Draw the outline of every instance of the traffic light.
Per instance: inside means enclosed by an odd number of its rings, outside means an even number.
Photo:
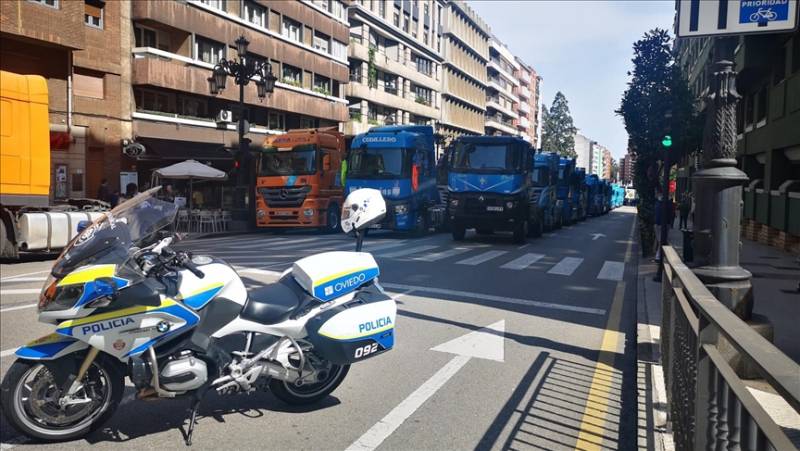
[[[667,149],[669,149],[672,145],[672,140],[671,135],[665,135],[662,139],[662,146]]]

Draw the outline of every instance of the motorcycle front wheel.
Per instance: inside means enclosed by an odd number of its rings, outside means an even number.
[[[7,419],[18,431],[32,438],[49,442],[56,442],[77,439],[100,427],[113,414],[120,402],[124,389],[124,376],[120,368],[107,358],[101,355],[93,362],[82,381],[82,386],[71,399],[61,402],[60,390],[50,369],[41,362],[17,359],[6,374],[0,387],[0,402]]]
[[[294,383],[273,379],[270,382],[270,390],[277,398],[289,405],[302,405],[311,404],[317,402],[328,395],[338,387],[347,375],[350,365],[342,365],[330,364],[326,374],[317,382],[303,384],[299,386]]]

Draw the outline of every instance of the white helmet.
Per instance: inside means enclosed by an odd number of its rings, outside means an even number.
[[[342,230],[347,234],[353,230],[362,230],[372,224],[379,222],[386,214],[386,204],[379,190],[368,188],[362,188],[351,192],[344,201],[341,217],[341,224]]]

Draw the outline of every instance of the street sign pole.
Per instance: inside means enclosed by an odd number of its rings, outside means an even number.
[[[663,168],[662,187],[661,220],[660,243],[661,248],[668,245],[669,241],[668,238],[671,215],[671,201],[669,195],[669,187],[671,163],[670,154],[670,149],[672,145],[672,140],[670,135],[666,135],[662,141],[662,145],[664,152]],[[653,279],[656,283],[662,281],[664,255],[662,251],[658,253],[659,257],[657,272]]]

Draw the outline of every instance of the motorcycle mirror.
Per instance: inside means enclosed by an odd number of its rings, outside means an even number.
[[[91,225],[91,221],[85,220],[81,220],[77,225],[77,232],[80,233],[84,231],[85,229]]]

